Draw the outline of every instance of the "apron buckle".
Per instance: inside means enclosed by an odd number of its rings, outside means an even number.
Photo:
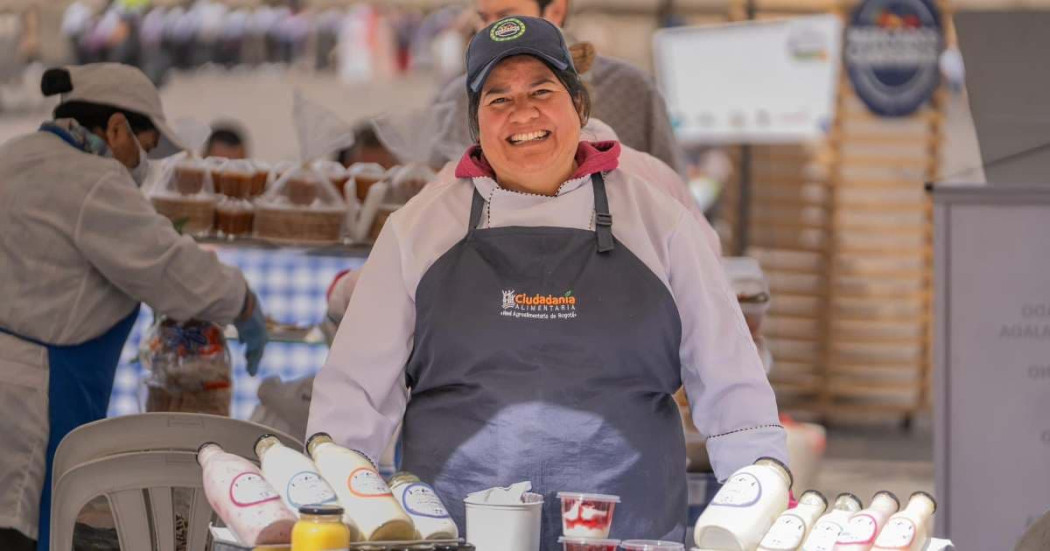
[[[596,225],[600,226],[611,227],[613,219],[610,213],[597,212],[596,215]]]

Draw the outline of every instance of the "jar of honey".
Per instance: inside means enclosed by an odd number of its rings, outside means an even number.
[[[350,529],[342,522],[343,508],[335,505],[308,505],[299,508],[300,518],[293,528],[291,540],[291,551],[347,551],[350,543]]]

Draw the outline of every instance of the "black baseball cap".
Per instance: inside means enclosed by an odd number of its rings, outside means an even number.
[[[545,19],[521,16],[514,16],[499,20],[477,33],[470,42],[467,52],[467,89],[476,93],[480,90],[493,68],[503,59],[517,55],[533,55],[560,72],[569,69],[575,70],[570,51],[563,35],[557,27]]]

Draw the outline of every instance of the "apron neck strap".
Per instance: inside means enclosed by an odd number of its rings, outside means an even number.
[[[614,240],[612,232],[612,216],[609,210],[608,199],[605,186],[604,177],[599,171],[592,175],[592,180],[594,196],[595,214],[595,228],[599,253],[606,253],[614,249]]]
[[[594,196],[595,222],[595,230],[597,241],[598,253],[606,253],[613,250],[615,246],[612,231],[612,216],[609,210],[609,205],[603,176],[599,171],[592,175],[592,180]],[[486,201],[475,187],[473,194],[467,236],[468,240],[473,237],[479,225]]]
[[[475,232],[479,225],[484,208],[485,203],[484,199],[475,186],[473,194],[469,221],[467,238],[470,239],[474,236]]]

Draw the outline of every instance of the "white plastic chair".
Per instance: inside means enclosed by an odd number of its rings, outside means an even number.
[[[203,551],[212,514],[202,490],[202,473],[196,461],[196,450],[204,442],[216,442],[228,452],[254,460],[254,443],[261,434],[275,434],[286,446],[302,451],[302,444],[291,436],[255,423],[205,414],[177,413],[145,413],[101,420],[79,427],[66,436],[58,446],[53,468],[51,542],[51,551],[71,551],[74,524],[82,508],[95,497],[105,496],[110,503],[122,551],[153,551],[152,541],[156,540],[158,551],[175,551],[175,518],[172,494],[173,488],[187,488],[192,490],[187,551]]]
[[[192,490],[188,522],[187,551],[204,551],[212,512],[204,496],[201,471],[194,452],[176,451],[150,451],[112,455],[75,466],[63,475],[54,489],[50,547],[52,551],[72,551],[75,520],[85,505],[98,496],[105,496],[110,502],[121,551],[175,551],[175,516],[173,498],[173,488],[188,488]]]
[[[251,422],[204,414],[159,412],[131,415],[104,419],[78,427],[64,438],[57,449],[53,469],[53,490],[62,476],[75,466],[110,455],[129,452],[167,450],[196,452],[202,443],[210,441],[220,444],[225,451],[251,459],[255,458],[254,445],[259,436],[266,434],[274,434],[286,445],[301,452],[303,443],[285,433]]]

